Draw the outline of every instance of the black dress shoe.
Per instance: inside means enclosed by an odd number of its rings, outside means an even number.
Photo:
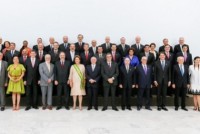
[[[131,111],[132,110],[131,107],[127,107],[127,109]]]
[[[122,107],[123,112],[125,109],[125,107]]]
[[[66,111],[67,110],[70,110],[69,106],[65,106]]]
[[[102,111],[106,111],[108,109],[104,107],[102,110]]]
[[[182,110],[187,111],[189,110],[185,108],[181,108]]]
[[[152,111],[152,109],[150,108],[144,108],[147,110]]]
[[[46,106],[44,106],[43,105],[42,110],[46,110]]]
[[[1,107],[1,111],[4,111],[5,109],[5,107]]]
[[[169,110],[165,107],[163,107],[161,108],[165,111],[167,111]]]
[[[55,109],[58,110],[59,110],[63,107],[59,106]]]
[[[97,111],[98,111],[98,107],[93,108]]]
[[[157,110],[160,111],[161,111],[161,107],[158,107]]]
[[[39,109],[38,106],[34,106],[31,108],[38,109]]]
[[[25,111],[27,111],[31,109],[31,107],[29,106],[25,108]]]
[[[178,111],[178,107],[175,107],[175,111]]]
[[[141,107],[137,107],[137,110],[140,111]]]
[[[117,111],[119,110],[115,107],[116,108],[112,108],[112,110]]]
[[[88,107],[87,111],[88,110],[91,110],[92,108],[93,107]]]

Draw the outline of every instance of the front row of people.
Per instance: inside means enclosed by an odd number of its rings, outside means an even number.
[[[38,94],[37,89],[39,84],[42,92],[42,110],[47,109],[52,110],[52,93],[55,85],[57,89],[58,101],[58,105],[56,109],[58,110],[62,108],[62,93],[64,90],[65,100],[65,108],[69,111],[69,95],[70,91],[73,98],[73,109],[76,110],[77,99],[78,97],[79,105],[79,109],[82,110],[82,103],[83,97],[86,93],[85,88],[87,89],[88,99],[88,111],[94,106],[95,110],[98,110],[98,95],[99,85],[103,83],[104,98],[103,111],[107,110],[109,93],[111,92],[112,104],[112,110],[118,111],[115,102],[115,96],[117,85],[122,89],[121,105],[123,110],[127,109],[131,111],[131,95],[132,89],[136,88],[138,89],[137,102],[137,110],[141,110],[143,103],[143,99],[145,94],[145,109],[151,110],[150,90],[154,84],[157,89],[157,110],[163,110],[167,111],[166,104],[166,100],[167,88],[171,86],[175,89],[175,110],[178,110],[179,106],[179,96],[181,96],[181,109],[187,111],[185,103],[186,91],[188,89],[196,95],[194,98],[195,106],[194,110],[200,110],[199,108],[200,100],[198,94],[200,85],[195,84],[196,79],[199,79],[199,70],[200,58],[196,57],[194,60],[194,65],[189,68],[184,64],[184,57],[180,56],[177,59],[178,64],[171,67],[170,63],[165,60],[165,53],[159,53],[159,60],[153,66],[147,65],[147,57],[143,56],[141,59],[141,63],[135,68],[130,65],[130,58],[124,58],[123,65],[119,66],[116,62],[112,62],[112,56],[110,53],[106,54],[106,62],[97,63],[97,57],[91,57],[91,65],[87,65],[86,67],[80,63],[80,56],[75,56],[74,60],[76,64],[70,65],[69,61],[65,61],[65,53],[63,52],[59,53],[60,60],[53,64],[50,62],[52,57],[48,54],[45,55],[45,62],[39,64],[35,51],[31,51],[30,57],[26,62],[24,66],[20,64],[17,55],[13,59],[13,64],[7,67],[7,62],[2,60],[4,54],[0,53],[0,86],[1,108],[2,112],[5,108],[5,88],[7,85],[7,94],[12,93],[13,106],[13,110],[20,110],[20,95],[25,93],[25,86],[26,88],[26,98],[27,106],[25,110],[28,110],[32,108],[38,109]],[[190,86],[190,75],[193,79]],[[195,72],[198,68],[198,74]]]

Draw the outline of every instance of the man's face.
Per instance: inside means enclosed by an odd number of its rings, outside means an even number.
[[[34,58],[36,57],[36,53],[35,52],[31,52],[30,55],[33,59]]]
[[[63,59],[61,60],[65,59],[65,54],[64,53],[60,53],[60,59]]]
[[[63,37],[63,42],[66,43],[68,43],[68,37],[66,36]]]
[[[112,59],[112,56],[109,54],[105,56],[107,57],[106,58],[109,63]]]

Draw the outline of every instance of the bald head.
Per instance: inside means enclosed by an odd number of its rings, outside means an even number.
[[[135,39],[136,44],[140,44],[141,40],[141,37],[140,36],[136,36]]]
[[[105,42],[108,43],[110,43],[110,37],[108,36],[105,37]]]

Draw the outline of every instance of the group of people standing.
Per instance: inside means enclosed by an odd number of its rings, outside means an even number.
[[[77,38],[78,42],[69,44],[67,35],[63,37],[63,43],[59,44],[53,37],[49,37],[49,46],[44,46],[41,38],[37,38],[37,43],[32,49],[28,47],[28,41],[23,41],[23,45],[19,52],[15,49],[16,45],[12,42],[6,41],[2,45],[2,38],[0,38],[0,91],[1,111],[5,111],[5,93],[9,94],[12,93],[13,110],[20,110],[20,104],[21,94],[26,94],[26,111],[32,108],[38,109],[38,89],[40,89],[42,94],[42,110],[48,109],[52,111],[52,102],[53,90],[57,90],[57,96],[58,104],[56,110],[62,109],[62,97],[64,92],[65,109],[70,110],[69,106],[70,94],[73,98],[73,109],[77,109],[77,98],[79,103],[78,109],[82,110],[82,104],[83,98],[87,93],[88,101],[88,110],[94,109],[98,111],[98,95],[100,91],[103,95],[104,101],[102,112],[108,109],[108,105],[109,96],[111,93],[112,107],[113,110],[118,111],[115,99],[117,90],[121,90],[121,106],[122,110],[126,109],[131,110],[131,97],[133,90],[137,90],[137,111],[141,110],[143,106],[143,100],[145,97],[145,109],[151,110],[151,89],[155,87],[157,98],[157,111],[164,110],[168,112],[166,99],[167,91],[170,95],[173,90],[175,95],[174,100],[175,110],[179,110],[179,97],[181,97],[181,109],[187,111],[185,100],[187,92],[193,94],[194,102],[194,110],[200,111],[200,57],[196,57],[192,61],[192,55],[189,49],[189,45],[185,44],[183,37],[179,38],[179,44],[175,45],[173,50],[167,39],[163,39],[163,45],[156,51],[156,43],[142,45],[140,36],[135,37],[135,44],[131,45],[126,45],[126,39],[122,37],[119,45],[110,42],[110,37],[105,37],[105,43],[97,46],[97,40],[92,40],[91,45],[83,42],[83,35],[79,34]]]

